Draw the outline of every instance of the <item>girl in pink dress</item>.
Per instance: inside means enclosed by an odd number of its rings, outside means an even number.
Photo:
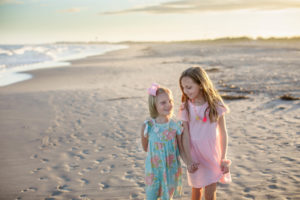
[[[226,183],[231,182],[231,177],[229,171],[230,160],[226,159],[227,143],[227,135],[225,119],[225,114],[229,109],[224,103],[221,97],[214,87],[205,70],[200,67],[191,67],[182,72],[179,82],[182,93],[182,104],[179,113],[179,117],[183,122],[184,131],[182,140],[188,169],[187,175],[188,177],[188,183],[192,188],[192,200],[200,200],[202,197],[202,188],[205,188],[205,200],[216,199],[216,190],[217,182]]]

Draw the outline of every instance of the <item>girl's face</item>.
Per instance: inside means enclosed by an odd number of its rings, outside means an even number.
[[[185,95],[187,95],[189,99],[193,100],[198,98],[201,97],[201,92],[202,88],[201,85],[198,84],[194,82],[191,78],[186,76],[181,79],[181,84]]]
[[[173,99],[168,95],[170,94],[165,93],[161,93],[157,95],[156,102],[156,108],[159,115],[160,116],[165,117],[169,117],[171,115],[173,107]]]

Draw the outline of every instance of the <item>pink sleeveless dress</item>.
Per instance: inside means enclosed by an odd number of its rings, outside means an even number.
[[[204,122],[201,120],[195,120],[198,115],[203,120],[205,110],[208,106],[207,101],[204,105],[198,106],[194,106],[189,100],[189,108],[190,118],[188,118],[186,109],[180,109],[178,116],[180,120],[185,121],[189,121],[190,139],[190,148],[191,156],[194,162],[200,163],[200,164],[196,172],[192,173],[187,172],[188,180],[189,185],[195,188],[201,188],[216,182],[225,183],[231,183],[231,177],[230,173],[223,174],[220,167],[221,157],[221,145],[219,129],[217,122],[211,123],[208,116],[209,110],[206,113],[207,122]],[[226,111],[225,107],[219,106],[217,108],[219,116],[223,115]],[[195,110],[197,114],[196,116]]]

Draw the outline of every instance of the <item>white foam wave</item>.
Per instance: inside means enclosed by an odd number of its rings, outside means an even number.
[[[83,58],[89,56],[103,54],[109,51],[126,48],[128,47],[124,45],[85,45],[77,44],[79,45],[67,44],[50,44],[48,45],[29,45],[25,46],[19,45],[0,45],[0,86],[4,86],[24,80],[32,79],[32,76],[24,73],[20,74],[22,72],[38,69],[45,68],[63,66],[67,66],[70,64],[65,61]]]

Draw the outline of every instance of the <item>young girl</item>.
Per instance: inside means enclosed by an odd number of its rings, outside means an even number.
[[[224,114],[228,109],[221,97],[215,89],[205,70],[199,67],[192,67],[185,70],[181,75],[179,82],[182,93],[182,105],[179,112],[179,117],[183,122],[184,131],[183,132],[183,148],[187,157],[192,159],[189,162],[198,164],[198,168],[194,173],[187,172],[189,185],[192,187],[192,200],[200,200],[202,197],[202,188],[205,187],[205,199],[216,199],[216,182],[227,183],[231,181],[229,170],[230,161],[226,159],[227,143],[227,134]]]
[[[141,138],[143,149],[147,152],[147,156],[145,164],[145,170],[146,196],[148,200],[155,200],[159,197],[164,200],[169,200],[175,195],[180,195],[182,186],[181,174],[182,172],[179,156],[179,148],[181,148],[181,139],[182,127],[181,122],[176,122],[171,118],[173,111],[173,100],[171,92],[169,89],[161,87],[154,83],[148,90],[149,96],[148,102],[151,119],[145,121],[142,128],[141,134]]]

